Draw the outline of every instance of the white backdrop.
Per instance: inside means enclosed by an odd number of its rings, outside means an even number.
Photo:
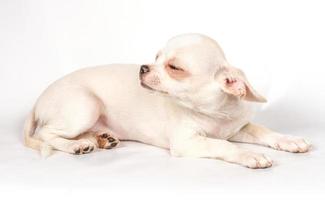
[[[186,1],[163,0],[159,1],[138,1],[126,0],[114,1],[94,0],[90,1],[74,0],[36,1],[0,0],[0,145],[0,185],[6,185],[8,194],[20,188],[32,194],[34,186],[42,186],[46,192],[64,180],[63,187],[64,194],[77,195],[78,187],[86,187],[79,180],[109,188],[114,183],[114,191],[120,191],[125,182],[146,188],[155,185],[158,193],[160,188],[175,183],[165,194],[171,194],[184,184],[199,191],[208,185],[216,189],[203,193],[215,197],[214,193],[227,195],[225,191],[242,188],[239,183],[263,188],[259,191],[278,191],[287,191],[280,194],[296,195],[296,199],[305,195],[322,195],[321,190],[325,185],[324,165],[325,125],[325,84],[324,75],[325,30],[324,25],[325,7],[321,1],[235,1],[231,0],[223,1],[214,0]],[[308,155],[294,155],[251,146],[270,155],[280,163],[269,170],[254,172],[217,161],[171,159],[166,151],[143,145],[128,143],[121,149],[110,152],[102,152],[77,158],[60,153],[46,160],[41,160],[35,152],[23,147],[21,136],[23,120],[38,96],[51,82],[67,73],[85,66],[113,63],[145,63],[152,62],[157,51],[171,36],[189,32],[197,32],[205,34],[217,40],[223,48],[230,63],[244,70],[252,83],[268,98],[269,102],[262,106],[255,120],[281,132],[304,136],[312,141],[315,147]],[[80,167],[79,171],[71,175],[65,171],[65,167],[72,171],[71,166]],[[260,186],[268,181],[273,184],[270,189]],[[186,192],[189,198],[199,194]],[[141,163],[142,155],[150,161]],[[83,174],[87,174],[89,181],[83,180]],[[107,178],[107,182],[99,178],[102,175]],[[105,173],[104,167],[113,171]],[[65,186],[71,183],[79,186]],[[92,174],[91,169],[99,173]]]

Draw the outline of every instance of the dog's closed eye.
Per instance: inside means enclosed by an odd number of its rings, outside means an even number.
[[[190,73],[182,68],[174,64],[168,63],[166,66],[166,70],[170,77],[177,80],[181,80],[184,79],[190,75]]]
[[[172,70],[179,71],[185,71],[183,69],[179,67],[172,64],[168,64],[167,67],[168,67]]]

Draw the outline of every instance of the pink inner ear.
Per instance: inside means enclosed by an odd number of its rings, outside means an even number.
[[[234,79],[226,78],[226,84],[230,84],[236,82],[238,80]]]
[[[226,78],[224,86],[225,91],[236,96],[243,97],[246,95],[246,86],[244,81],[238,79],[234,79]]]
[[[252,87],[247,80],[243,72],[236,68],[230,67],[224,67],[217,72],[215,76],[223,91],[227,93],[244,99],[248,101],[262,102],[266,102],[266,99],[262,96],[257,93]]]

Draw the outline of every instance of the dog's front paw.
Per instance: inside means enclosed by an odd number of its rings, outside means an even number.
[[[272,160],[266,156],[265,155],[251,152],[244,152],[240,154],[238,163],[249,168],[256,169],[263,168],[267,168],[272,166]]]
[[[106,133],[101,134],[97,135],[97,140],[98,146],[99,148],[110,149],[116,147],[119,143],[119,139],[110,134]]]
[[[290,136],[282,136],[278,138],[277,138],[275,142],[273,142],[270,146],[275,149],[278,150],[286,151],[296,153],[302,153],[307,152],[310,148],[311,145],[302,138],[298,137]]]
[[[76,141],[76,143],[72,145],[72,150],[73,154],[77,154],[77,155],[90,153],[91,152],[95,149],[95,145],[90,141],[86,140],[80,140]]]

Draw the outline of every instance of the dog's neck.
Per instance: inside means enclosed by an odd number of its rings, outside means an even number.
[[[193,98],[189,97],[185,97],[179,98],[169,97],[171,102],[174,102],[174,105],[182,109],[197,115],[202,115],[210,118],[217,119],[231,120],[237,117],[241,114],[241,111],[243,106],[243,102],[239,98],[229,95],[225,93],[221,93],[217,98],[210,98],[212,99],[205,98],[200,101],[196,101],[196,103],[193,103]]]

